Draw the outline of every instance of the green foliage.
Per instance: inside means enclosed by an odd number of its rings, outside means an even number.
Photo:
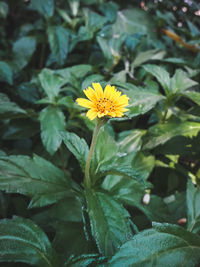
[[[0,266],[89,266],[200,266],[200,190],[199,186],[200,172],[200,92],[199,88],[200,61],[199,6],[198,1],[115,1],[75,0],[65,1],[43,0],[0,0],[0,172]],[[85,97],[83,90],[95,83],[100,83],[104,89],[108,83],[129,97],[129,109],[122,118],[110,118],[100,130],[89,170],[89,183],[86,182],[87,175],[85,171],[95,124],[86,117],[87,110],[77,104],[76,99]]]

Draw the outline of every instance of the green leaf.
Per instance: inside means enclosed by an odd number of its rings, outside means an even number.
[[[200,94],[199,92],[191,91],[186,91],[184,92],[179,93],[181,94],[181,95],[190,99],[195,103],[198,105],[200,105]]]
[[[89,27],[89,30],[93,32],[97,31],[97,30],[102,28],[105,23],[107,22],[107,18],[98,14],[99,13],[94,12],[90,10],[88,10],[85,12],[86,18],[86,25],[88,29]]]
[[[185,91],[187,89],[193,86],[198,84],[197,82],[192,80],[188,78],[186,73],[180,69],[177,69],[175,73],[170,82],[170,91],[174,93],[181,93]]]
[[[87,254],[77,257],[70,257],[68,261],[66,262],[64,266],[67,267],[78,267],[82,266],[86,267],[93,266],[105,266],[104,264],[106,261],[106,257],[99,256],[98,254]]]
[[[39,98],[39,94],[37,88],[38,87],[34,84],[27,82],[23,82],[25,83],[20,84],[18,88],[18,93],[21,98],[27,102],[31,103],[35,103]]]
[[[172,218],[166,205],[161,198],[155,195],[150,195],[150,200],[148,204],[143,203],[143,199],[146,193],[145,191],[145,187],[139,183],[137,181],[114,175],[107,176],[102,185],[103,189],[108,190],[111,195],[118,201],[125,205],[132,206],[137,208],[147,216],[150,221],[167,222],[173,222]]]
[[[159,49],[151,49],[153,50],[149,50],[144,52],[139,53],[134,60],[132,64],[133,67],[137,67],[146,62],[146,61],[157,59],[161,59],[163,58],[165,54],[164,53],[160,54],[161,50],[160,52]]]
[[[10,101],[6,94],[0,93],[0,118],[3,119],[8,119],[20,117],[25,117],[26,115],[26,111],[22,109],[15,103]]]
[[[87,76],[85,80],[84,80],[82,84],[82,88],[81,88],[82,90],[87,88],[87,87],[92,85],[93,82],[99,82],[105,79],[104,78],[102,75],[98,74],[92,74],[94,75]]]
[[[89,152],[89,150],[88,146],[86,142],[83,138],[81,138],[74,133],[68,132],[62,132],[61,135],[64,142],[67,147],[76,158],[78,160],[83,171],[85,170],[85,166],[87,157]]]
[[[54,56],[56,61],[59,65],[63,65],[67,56],[69,49],[69,34],[67,30],[64,27],[60,26],[49,26],[48,29],[47,34],[48,32],[48,38],[51,50]]]
[[[49,162],[44,159],[40,157],[35,155],[33,159],[27,156],[16,156],[0,157],[0,186],[1,190],[4,190],[9,193],[18,193],[26,195],[32,198],[32,200],[29,207],[39,207],[51,204],[56,202],[66,197],[73,195],[73,192],[71,188],[71,182],[69,178],[59,169]]]
[[[60,146],[62,139],[60,135],[60,131],[64,131],[66,126],[65,119],[65,117],[62,111],[58,108],[51,106],[46,107],[48,108],[43,109],[40,113],[39,119],[41,123],[41,135],[42,141],[47,151],[52,155],[55,153]]]
[[[51,17],[52,15],[53,17],[54,11],[54,0],[42,0],[44,1],[37,0],[33,0],[35,1],[31,1],[29,7],[30,9],[38,11],[39,13],[47,18]]]
[[[3,81],[4,81],[11,85],[13,84],[13,75],[11,67],[6,62],[2,61],[0,61],[0,80]]]
[[[187,195],[186,199],[187,207],[187,229],[192,232],[197,233],[200,231],[200,186],[198,185],[195,187],[191,180],[188,180],[187,187]]]
[[[18,70],[20,70],[24,68],[29,62],[32,56],[35,51],[36,47],[36,38],[34,37],[28,36],[30,37],[22,37],[15,42],[14,41],[13,47],[14,59],[14,63],[16,66]]]
[[[52,102],[56,96],[58,96],[60,89],[65,83],[65,80],[60,76],[56,74],[55,73],[55,72],[49,69],[43,69],[41,73],[39,75],[39,79],[42,86],[47,95]]]
[[[122,245],[118,252],[112,257],[108,265],[112,267],[117,266],[153,266],[157,267],[162,266],[189,266],[194,267],[198,265],[200,258],[200,237],[191,233],[180,227],[175,225],[155,223],[153,225],[153,229],[146,230],[134,236],[134,238]]]
[[[52,249],[51,244],[46,234],[35,224],[31,220],[25,219],[18,217],[11,219],[6,219],[0,220],[0,256],[0,262],[19,262],[42,267],[49,267],[60,266],[57,256],[54,250]]]
[[[122,205],[121,205],[108,195],[103,193],[87,190],[86,192],[86,196],[88,212],[90,220],[92,234],[95,240],[100,253],[104,255],[109,256],[113,254],[118,248],[123,243],[127,240],[132,237],[132,234],[129,221],[129,216],[128,212],[124,209]]]
[[[127,111],[127,115],[132,118],[133,117],[140,115],[142,115],[146,113],[156,106],[157,103],[164,98],[163,96],[157,93],[150,92],[149,90],[141,88],[131,88],[130,91],[127,92],[127,94],[130,98],[129,107],[128,105],[129,111],[128,113]]]
[[[150,127],[147,133],[146,140],[143,149],[151,149],[159,145],[161,145],[165,143],[172,138],[176,136],[184,136],[192,138],[192,137],[197,135],[200,130],[200,123],[194,122],[187,122],[189,121],[182,122],[178,121],[176,122],[172,122],[168,121],[167,123],[163,124],[157,124],[154,126]]]
[[[149,73],[155,77],[162,86],[166,94],[167,95],[168,95],[170,91],[169,92],[170,84],[170,77],[168,72],[163,68],[156,65],[151,64],[148,64],[143,66],[143,68]]]
[[[5,19],[7,17],[9,10],[8,4],[2,1],[0,1],[0,18],[4,18]]]
[[[94,154],[91,165],[91,172],[90,170],[91,175],[95,177],[95,175],[99,172],[101,172],[101,167],[106,168],[111,165],[115,161],[117,157],[118,147],[115,141],[109,134],[106,128],[105,127],[101,129],[98,137],[95,149]]]

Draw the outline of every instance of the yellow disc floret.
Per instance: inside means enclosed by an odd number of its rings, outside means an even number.
[[[80,98],[76,100],[79,105],[89,109],[89,110],[86,115],[91,120],[96,119],[94,118],[98,117],[100,118],[105,116],[112,117],[121,117],[125,114],[123,113],[129,110],[125,108],[128,104],[129,98],[125,95],[121,95],[121,92],[117,91],[114,86],[108,85],[105,88],[103,92],[103,90],[100,84],[101,83],[94,83],[92,84],[93,88],[88,86],[88,88],[84,90],[84,92],[88,99]]]

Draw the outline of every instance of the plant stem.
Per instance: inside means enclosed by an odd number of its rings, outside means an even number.
[[[103,126],[104,122],[97,118],[95,128],[93,134],[92,141],[91,143],[89,152],[85,168],[85,178],[84,183],[87,188],[91,187],[91,182],[90,175],[89,170],[90,172],[90,166],[93,154],[96,144],[99,132],[101,127]]]

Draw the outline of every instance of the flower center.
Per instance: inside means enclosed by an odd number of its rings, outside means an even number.
[[[115,111],[115,105],[114,105],[112,100],[109,99],[104,97],[105,98],[100,98],[97,103],[97,110],[102,113],[108,112],[112,112]]]

